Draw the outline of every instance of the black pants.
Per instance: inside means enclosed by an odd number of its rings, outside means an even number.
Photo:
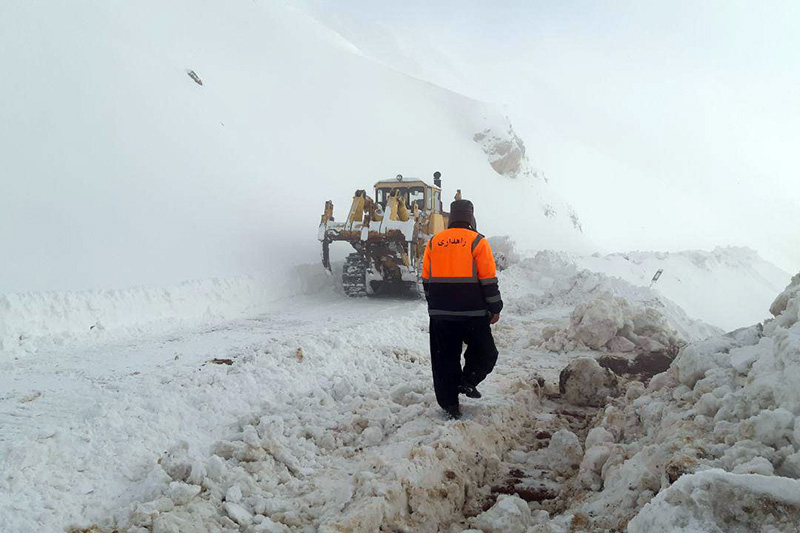
[[[431,318],[430,327],[431,360],[435,393],[439,406],[446,407],[458,404],[458,386],[462,379],[470,385],[475,386],[482,382],[495,366],[498,355],[494,342],[489,322],[489,317],[477,317],[464,320],[450,320]],[[467,348],[464,354],[465,363],[462,371],[461,361],[462,343],[467,343]]]

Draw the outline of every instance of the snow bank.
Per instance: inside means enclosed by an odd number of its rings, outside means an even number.
[[[566,351],[585,348],[623,352],[637,350],[646,352],[671,351],[686,341],[698,341],[720,333],[720,329],[689,317],[678,305],[648,288],[637,286],[618,278],[580,268],[571,255],[551,251],[540,251],[532,258],[527,258],[508,270],[504,278],[504,292],[513,291],[537,281],[544,287],[551,287],[539,294],[530,302],[513,302],[514,309],[527,310],[549,306],[572,307],[570,322],[567,328],[555,325],[544,330],[541,338],[534,340],[543,347],[555,351]],[[549,279],[552,285],[541,283],[541,278]]]
[[[569,327],[561,337],[580,345],[596,350],[605,349],[626,352],[637,348],[649,352],[660,352],[674,349],[684,341],[670,327],[665,317],[658,308],[647,305],[630,304],[628,300],[604,292],[599,296],[578,305],[572,313]],[[567,347],[559,345],[557,332],[546,342],[551,349],[562,350]]]
[[[616,253],[604,256],[596,255],[574,259],[582,266],[591,270],[618,277],[640,286],[649,286],[654,275],[660,268],[664,272],[653,287],[656,294],[662,294],[682,307],[688,315],[727,330],[754,324],[767,318],[766,310],[775,294],[789,282],[790,274],[762,258],[752,249],[737,247],[717,247],[713,251],[655,252],[642,252]]]
[[[800,527],[797,492],[800,475],[800,364],[800,276],[795,276],[789,286],[776,298],[771,310],[778,315],[762,324],[685,346],[667,372],[655,376],[646,387],[637,382],[629,383],[625,397],[606,405],[599,423],[586,439],[586,451],[573,486],[589,490],[572,504],[569,514],[587,520],[595,528],[623,529],[632,517],[629,531],[647,531],[664,528],[677,531],[746,531],[756,524],[782,532]]]
[[[332,285],[331,279],[316,264],[285,269],[279,273],[286,283],[276,284],[273,279],[242,278],[193,281],[166,288],[141,287],[128,289],[67,292],[40,292],[0,295],[0,360],[30,353],[79,339],[96,341],[105,337],[141,333],[146,329],[164,329],[166,325],[173,327],[179,323],[191,323],[234,318],[248,314],[257,314],[273,307],[278,299],[316,292]]]

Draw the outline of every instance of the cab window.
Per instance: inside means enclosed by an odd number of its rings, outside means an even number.
[[[384,209],[386,206],[386,204],[392,190],[388,188],[381,188],[376,190],[376,202],[380,204]]]
[[[408,188],[408,207],[412,209],[415,203],[421,211],[425,209],[425,195],[424,188],[420,186],[416,186]]]

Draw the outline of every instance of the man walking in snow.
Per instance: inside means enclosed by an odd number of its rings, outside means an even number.
[[[493,369],[498,357],[490,326],[498,321],[503,305],[498,286],[495,261],[488,241],[476,229],[473,204],[467,200],[452,201],[448,228],[432,237],[424,252],[422,280],[430,316],[430,338],[432,371],[437,401],[452,419],[458,419],[461,415],[458,398],[459,392],[471,398],[481,398],[477,387]],[[468,345],[464,354],[465,365],[461,366],[462,342]]]

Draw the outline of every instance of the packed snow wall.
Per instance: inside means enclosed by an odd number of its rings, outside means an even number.
[[[619,381],[617,398],[611,398],[596,384],[591,387],[604,407],[593,419],[576,473],[561,493],[568,505],[547,531],[568,531],[580,522],[585,530],[672,531],[796,531],[800,523],[800,423],[800,402],[797,395],[800,346],[800,277],[798,273],[768,309],[774,317],[759,324],[684,346],[667,370],[643,382],[636,379]],[[584,372],[583,379],[591,378],[591,368],[575,368],[573,372]]]
[[[576,259],[579,264],[591,270],[619,277],[636,285],[645,286],[652,285],[655,291],[666,296],[681,306],[689,315],[729,331],[754,324],[769,317],[768,308],[775,294],[789,282],[791,275],[770,262],[763,259],[752,249],[741,247],[718,247],[712,251],[654,252],[641,251],[581,257]],[[661,269],[661,274],[656,282],[650,283],[654,276]]]

